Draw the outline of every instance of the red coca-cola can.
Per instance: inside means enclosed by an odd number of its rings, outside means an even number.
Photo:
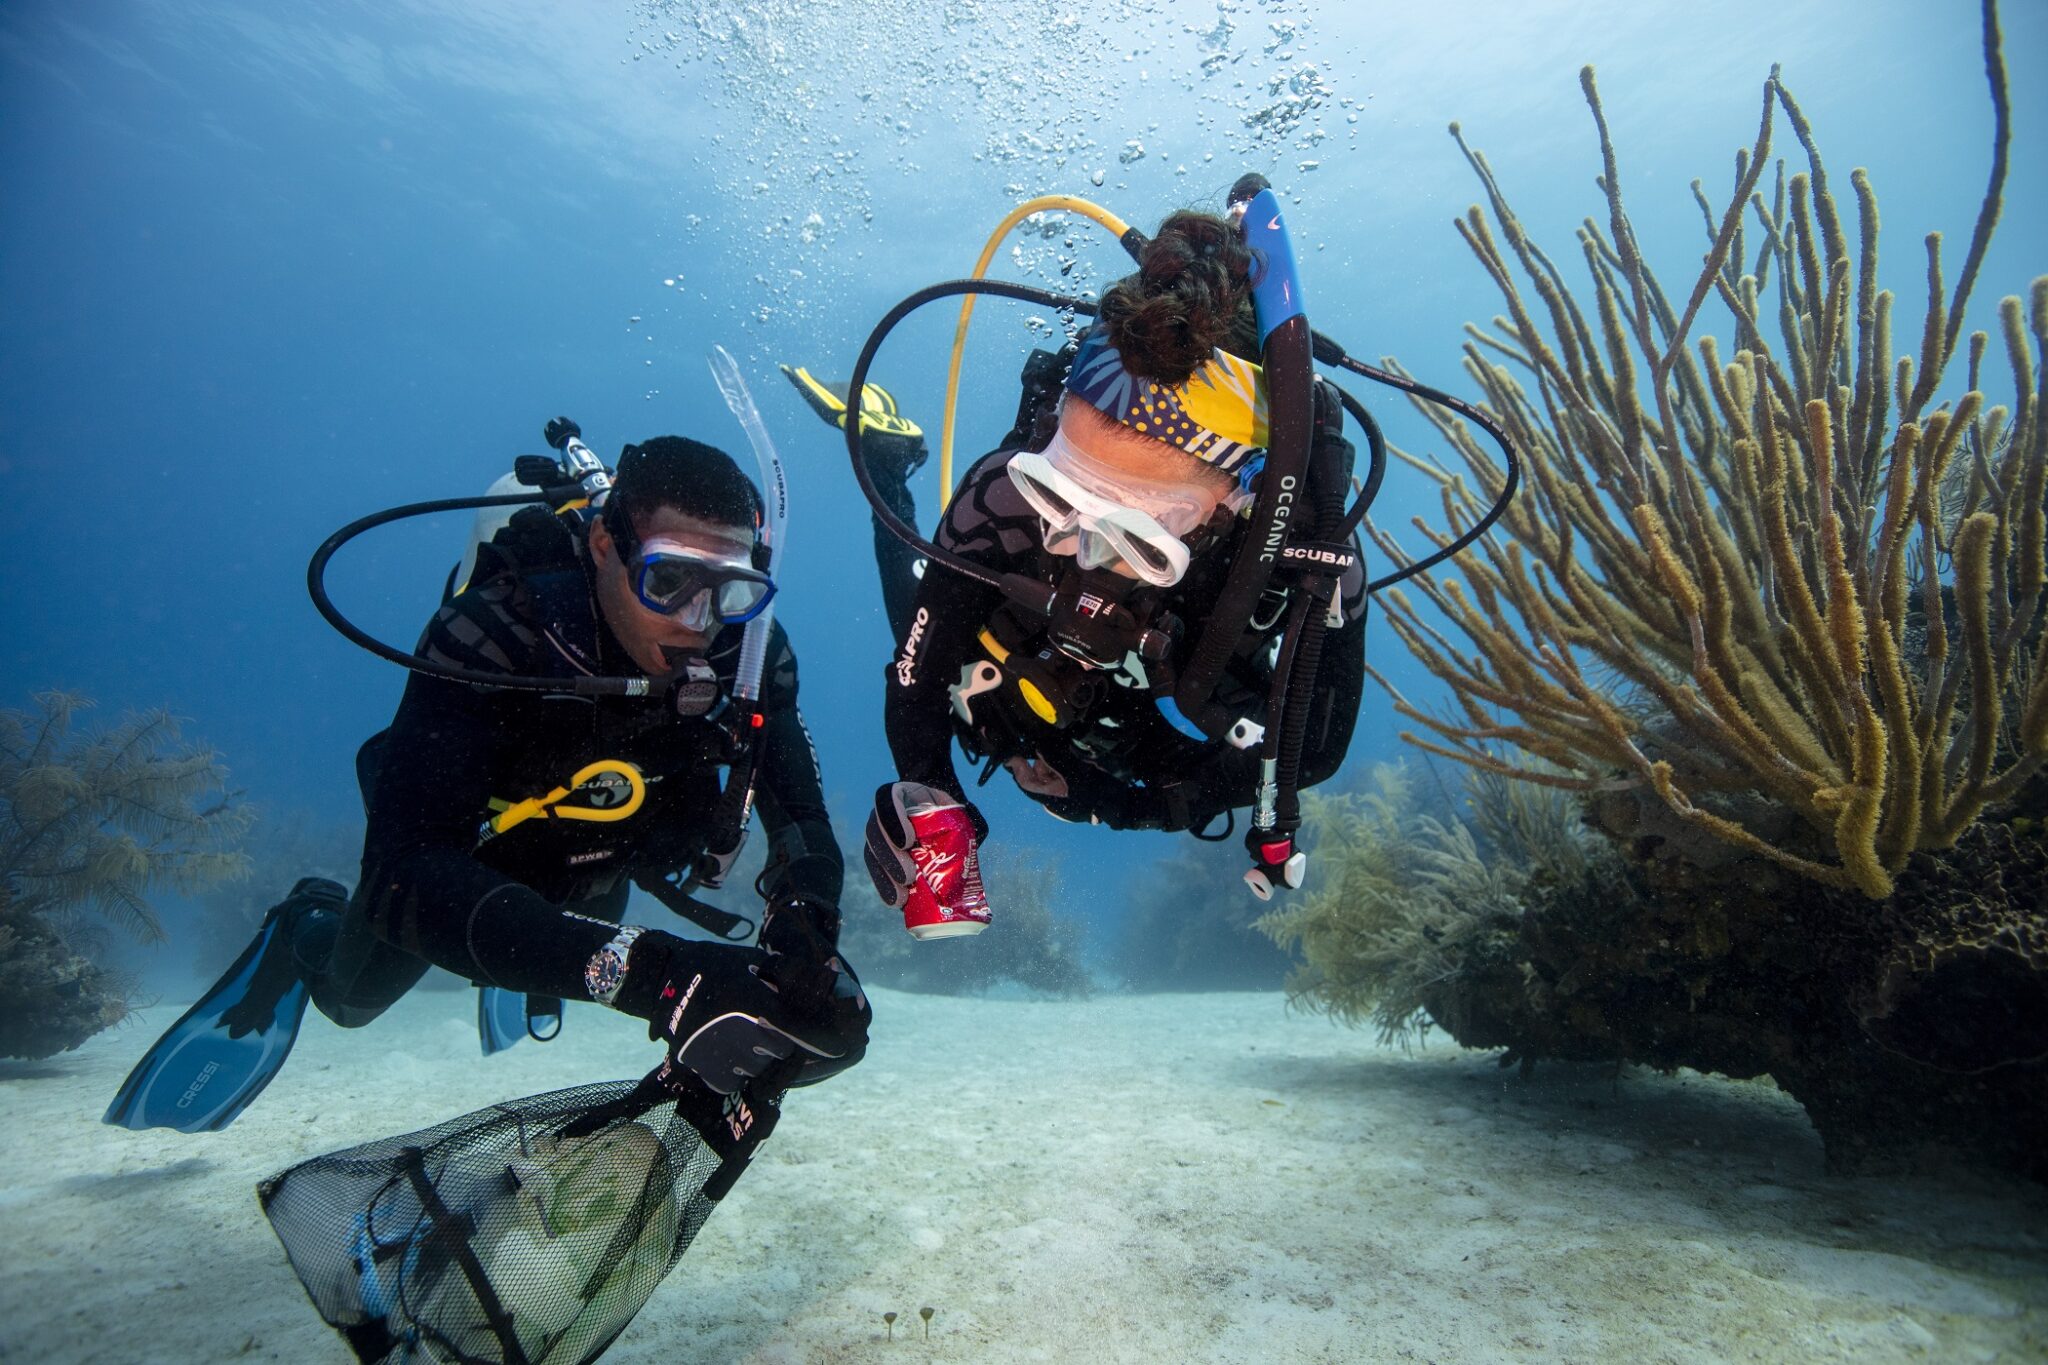
[[[964,806],[949,804],[909,807],[906,811],[917,839],[909,853],[917,870],[904,904],[905,928],[916,939],[932,939],[978,933],[989,925],[990,915],[979,866],[977,843],[973,824]]]

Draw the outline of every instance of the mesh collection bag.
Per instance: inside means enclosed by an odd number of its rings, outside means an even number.
[[[582,1365],[601,1356],[670,1271],[774,1123],[776,1104],[694,1091],[683,1099],[651,1076],[646,1081],[575,1087],[489,1107],[426,1129],[310,1159],[258,1185],[261,1204],[314,1306],[365,1362],[490,1362],[494,1365]]]

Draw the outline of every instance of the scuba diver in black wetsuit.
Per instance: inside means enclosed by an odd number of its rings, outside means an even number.
[[[465,584],[427,624],[395,720],[358,755],[368,817],[361,884],[351,900],[333,883],[307,878],[272,912],[244,957],[137,1065],[105,1118],[126,1126],[220,1129],[242,1111],[283,1064],[308,997],[344,1028],[374,1020],[436,965],[554,1012],[560,999],[590,999],[642,1018],[667,1046],[664,1074],[727,1095],[772,1065],[806,1085],[854,1064],[864,1051],[869,1007],[836,948],[843,866],[825,809],[815,754],[797,708],[797,661],[778,623],[746,660],[742,623],[765,615],[772,594],[761,494],[726,453],[690,440],[664,436],[624,450],[614,486],[566,418],[549,423],[549,443],[584,460],[583,484],[557,479],[545,505],[523,509],[479,551]],[[619,923],[633,883],[720,933],[745,923],[688,897],[692,884],[716,884],[729,866],[756,795],[771,842],[758,946],[690,939]],[[359,642],[406,660],[338,619],[320,586],[326,555],[361,528],[446,503],[368,517],[334,537],[314,562],[315,600]],[[523,456],[521,478],[547,483],[553,461]],[[453,501],[458,507],[540,501],[541,494]]]
[[[973,875],[975,847],[987,828],[954,773],[949,744],[956,737],[987,780],[999,766],[1057,818],[1227,838],[1234,809],[1255,804],[1278,647],[1295,593],[1276,579],[1228,650],[1211,701],[1230,718],[1213,739],[1177,715],[1164,685],[1185,661],[1251,529],[1252,492],[1270,438],[1252,281],[1257,262],[1235,223],[1215,215],[1180,211],[1143,247],[1139,270],[1104,295],[1098,325],[1062,354],[1033,353],[1014,430],[966,473],[935,536],[937,546],[996,574],[1072,585],[1082,618],[1059,621],[1010,601],[987,581],[934,567],[913,578],[915,553],[877,522],[877,554],[898,651],[887,672],[886,728],[900,781],[882,789],[868,835],[868,865],[885,899],[903,906],[918,937],[977,932],[989,919]],[[1299,787],[1323,781],[1339,768],[1351,738],[1364,680],[1363,568],[1355,552],[1343,569],[1316,667],[1293,685],[1307,713],[1296,773]],[[916,520],[906,478],[925,458],[922,438],[874,385],[866,385],[862,452],[877,495],[906,524]],[[1324,386],[1314,396],[1311,467],[1335,486],[1298,490],[1303,520],[1326,494],[1341,503],[1354,463],[1335,392]],[[796,370],[788,373],[823,416],[841,421],[845,393]],[[952,849],[954,877],[926,904],[923,847]],[[1138,629],[1092,634],[1089,600],[1121,608]],[[1299,883],[1288,848],[1261,889]],[[937,817],[950,827],[937,844],[927,826]]]

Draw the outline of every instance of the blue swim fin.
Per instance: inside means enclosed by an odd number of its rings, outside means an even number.
[[[299,911],[346,903],[345,889],[322,879],[303,878],[286,901],[271,910],[256,938],[216,984],[162,1036],[129,1074],[103,1117],[103,1122],[136,1130],[161,1127],[189,1133],[223,1130],[257,1097],[281,1068],[295,1041],[308,999],[308,988],[293,957],[292,932]]]
[[[528,1037],[538,1041],[549,1041],[559,1033],[561,1024],[561,1001],[481,985],[478,989],[478,1028],[483,1054],[487,1056],[506,1050]]]
[[[525,998],[523,994],[487,986],[479,986],[477,1002],[477,1024],[483,1055],[489,1056],[512,1047],[526,1036]]]

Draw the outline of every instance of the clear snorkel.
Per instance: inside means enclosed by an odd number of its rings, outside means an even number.
[[[695,882],[712,887],[721,887],[743,845],[752,810],[756,774],[764,740],[764,717],[760,705],[761,685],[774,616],[772,597],[766,608],[746,624],[734,686],[736,752],[710,836],[695,869]],[[779,567],[787,515],[787,485],[783,466],[735,360],[722,346],[714,345],[708,358],[710,371],[727,405],[744,430],[758,463],[763,504],[761,535],[768,552],[767,572],[772,582]]]
[[[722,346],[714,345],[708,359],[709,368],[726,404],[741,425],[757,458],[764,504],[762,535],[770,555],[765,569],[771,580],[776,580],[783,547],[787,512],[787,487],[784,468],[736,362]],[[735,686],[736,698],[749,703],[758,701],[767,645],[773,624],[773,599],[765,609],[746,625]]]

